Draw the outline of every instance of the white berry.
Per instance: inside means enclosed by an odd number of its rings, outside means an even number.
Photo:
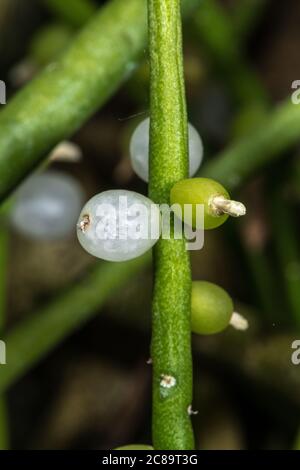
[[[96,195],[86,203],[81,212],[77,225],[77,233],[79,241],[82,246],[87,252],[96,257],[109,261],[126,261],[137,257],[148,251],[155,244],[159,237],[160,225],[160,215],[159,208],[148,198],[138,193],[125,190],[109,190]]]
[[[36,174],[28,178],[17,191],[15,197],[15,202],[11,214],[11,220],[13,225],[17,231],[29,237],[44,240],[62,239],[70,235],[74,230],[74,224],[75,224],[82,206],[83,194],[81,187],[74,178],[66,174],[51,170],[43,173]]]
[[[149,133],[150,119],[148,118],[140,123],[135,130],[131,138],[130,147],[130,155],[132,166],[135,172],[140,178],[146,182],[149,182]],[[195,175],[201,164],[203,157],[203,144],[200,136],[197,130],[189,123],[188,127],[189,139],[189,176],[191,177]]]

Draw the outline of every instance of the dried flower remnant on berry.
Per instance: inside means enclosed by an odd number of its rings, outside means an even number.
[[[159,238],[160,218],[159,208],[148,198],[136,192],[124,190],[109,190],[100,193],[91,198],[82,209],[77,225],[77,237],[84,250],[93,256],[107,261],[120,262],[136,258],[142,255],[152,248]]]
[[[79,229],[83,232],[81,233],[85,233],[88,228],[90,224],[90,216],[88,214],[84,214],[81,219],[77,225],[78,229]]]
[[[245,331],[248,329],[249,325],[248,320],[245,318],[240,314],[234,311],[230,320],[230,325],[235,329],[239,331]]]
[[[225,214],[229,215],[233,217],[238,217],[246,215],[246,208],[243,203],[236,201],[228,199],[222,196],[215,196],[211,198],[209,204],[210,208],[213,214],[217,216],[221,216],[221,215]]]

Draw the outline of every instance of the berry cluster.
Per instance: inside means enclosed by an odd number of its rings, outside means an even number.
[[[157,214],[149,209],[157,206],[148,198],[135,192],[122,190],[109,190],[95,196],[86,203],[81,212],[77,225],[77,231],[79,242],[86,251],[96,257],[110,261],[124,261],[138,257],[147,252],[155,244],[159,237],[159,233],[150,236],[150,232]],[[204,229],[212,229],[218,227],[226,221],[229,215],[236,217],[244,215],[246,211],[244,205],[236,201],[230,200],[229,194],[221,184],[208,178],[190,178],[177,182],[170,191],[170,201],[175,214],[186,222],[185,213],[185,205],[190,204],[192,208],[192,218],[189,224],[195,228],[196,222],[195,216],[197,204],[202,204],[204,208]],[[194,281],[192,291],[192,331],[199,334],[213,334],[224,330],[230,323],[238,329],[243,329],[247,328],[247,322],[234,312],[232,300],[226,292],[220,287],[204,281]],[[148,181],[149,128],[150,121],[147,119],[138,125],[133,134],[130,145],[130,151],[132,166],[139,177],[144,181]],[[193,176],[199,168],[203,157],[203,147],[201,138],[193,126],[189,125],[189,157],[190,175]],[[144,233],[145,237],[125,237],[125,232],[138,225],[140,233]],[[149,210],[138,214],[136,208],[139,203]],[[113,214],[119,222],[124,215],[125,224],[118,223],[111,224]],[[120,199],[123,195],[127,201],[125,206],[120,205]],[[182,209],[177,213],[178,208]]]

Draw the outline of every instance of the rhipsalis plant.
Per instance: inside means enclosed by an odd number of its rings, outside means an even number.
[[[193,449],[195,444],[188,410],[192,402],[192,367],[190,322],[191,308],[191,277],[189,257],[185,248],[185,241],[172,239],[159,241],[154,249],[154,263],[155,275],[153,301],[152,357],[153,363],[153,444],[155,449]],[[188,151],[187,120],[184,85],[182,51],[180,0],[148,0],[151,99],[150,128],[150,169],[149,194],[155,203],[169,204],[171,187],[178,181],[188,176]]]
[[[214,228],[224,222],[228,215],[238,216],[245,214],[245,207],[240,203],[230,200],[227,192],[219,183],[206,179],[185,179],[189,171],[187,119],[185,96],[182,52],[180,0],[148,0],[149,29],[150,75],[150,167],[149,194],[152,200],[159,204],[168,204],[173,201],[184,207],[184,204],[204,204],[204,228]],[[153,444],[155,449],[194,449],[194,439],[190,418],[192,406],[192,368],[191,345],[191,279],[190,264],[184,240],[179,240],[171,236],[170,240],[161,239],[154,248],[154,274],[152,350],[153,372]],[[227,307],[225,314],[225,324],[229,323],[232,312]]]
[[[219,227],[230,215],[237,217],[246,213],[243,204],[230,200],[228,193],[218,182],[205,178],[186,179],[191,165],[196,159],[196,169],[200,165],[203,150],[201,140],[197,137],[199,155],[190,159],[193,150],[190,144],[185,97],[181,28],[180,0],[149,0],[148,7],[150,70],[150,135],[143,146],[149,149],[149,199],[136,193],[122,190],[107,191],[94,196],[82,209],[77,226],[78,239],[85,250],[97,257],[110,261],[118,262],[133,259],[148,251],[155,243],[154,256],[153,327],[151,349],[153,368],[153,444],[155,449],[194,449],[194,438],[190,418],[192,414],[192,365],[191,342],[191,293],[192,283],[189,258],[186,247],[185,239],[176,237],[174,225],[168,238],[159,238],[159,232],[153,238],[152,230],[155,225],[159,227],[159,215],[150,211],[152,206],[158,211],[157,205],[168,205],[173,202],[181,209],[185,223],[185,204],[192,205],[192,218],[189,223],[195,227],[194,213],[200,204],[204,209],[204,221],[201,230]],[[228,325],[233,313],[232,302],[215,286],[196,296],[196,306],[192,317],[196,332],[211,333],[220,331]],[[128,206],[142,204],[147,210],[147,215],[141,216],[132,212]],[[140,237],[129,237],[127,232],[137,225],[146,233]],[[119,222],[115,225],[111,224],[112,209]],[[148,162],[142,147],[142,162]],[[146,181],[148,176],[144,171]]]
[[[20,93],[0,116],[0,198],[5,198],[58,141],[73,133],[117,88],[133,69],[146,45],[146,3],[148,8],[149,55],[150,59],[150,118],[141,123],[134,134],[131,144],[131,157],[134,170],[144,181],[149,182],[149,198],[141,194],[121,189],[105,191],[95,196],[84,205],[77,224],[78,239],[85,250],[97,257],[122,264],[102,263],[84,280],[23,321],[6,336],[5,340],[10,351],[10,363],[0,376],[0,392],[4,391],[64,338],[95,314],[104,301],[150,262],[149,255],[141,256],[153,247],[154,285],[153,289],[151,362],[153,366],[153,437],[151,445],[129,445],[117,449],[191,450],[196,446],[191,421],[193,396],[191,333],[206,335],[220,333],[230,325],[244,331],[248,325],[246,320],[235,312],[232,299],[220,286],[204,281],[192,281],[190,262],[185,240],[176,238],[171,222],[171,237],[132,239],[118,237],[113,241],[98,237],[101,228],[108,235],[108,225],[98,226],[99,217],[109,220],[110,212],[98,214],[101,204],[111,204],[116,212],[120,211],[120,197],[126,197],[129,204],[142,204],[147,208],[154,204],[172,206],[172,218],[181,218],[186,224],[185,205],[192,207],[190,226],[197,229],[197,205],[203,206],[203,230],[219,228],[230,216],[239,217],[246,213],[245,205],[230,198],[228,191],[235,190],[259,167],[275,157],[298,140],[300,125],[300,110],[286,102],[266,121],[264,126],[245,138],[200,170],[201,177],[192,178],[200,167],[203,155],[203,143],[196,130],[188,124],[184,83],[180,0],[112,0],[83,30],[65,54]],[[93,15],[95,6],[90,6],[83,0],[76,0],[76,13],[63,7],[63,1],[46,1],[76,28]],[[0,334],[3,327],[5,295],[2,291],[6,273],[5,256],[0,257]],[[0,448],[6,446],[6,405],[0,393]],[[233,48],[232,61],[224,60],[224,70],[233,80],[234,87],[244,99],[246,86],[235,87],[237,76],[232,77],[230,64],[241,64]],[[210,19],[219,11],[206,2],[209,8],[205,17],[199,9],[198,25],[210,27]],[[5,251],[7,233],[0,230],[0,252]],[[298,301],[296,281],[289,284],[291,298]],[[284,263],[293,261],[294,255],[282,249]],[[45,235],[57,238],[54,221]],[[184,0],[183,5],[187,10],[192,9],[196,0]],[[140,221],[151,230],[152,216]],[[206,41],[211,46],[222,44],[226,35],[222,34],[222,42]],[[233,40],[229,29],[227,44],[228,51]],[[249,75],[240,71],[238,78]],[[72,204],[77,200],[71,192]],[[35,213],[34,222],[40,222]],[[286,241],[281,232],[281,242]],[[136,223],[131,213],[131,222]],[[30,224],[31,233],[35,224]],[[26,224],[30,218],[27,212]]]

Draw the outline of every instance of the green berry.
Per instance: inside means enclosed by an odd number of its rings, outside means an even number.
[[[223,224],[228,219],[228,214],[223,213],[221,214],[212,209],[211,203],[214,197],[220,196],[229,201],[230,198],[228,193],[222,185],[212,179],[204,178],[191,178],[182,180],[176,183],[171,190],[170,197],[171,205],[175,204],[179,204],[181,208],[182,214],[184,214],[184,205],[188,204],[192,205],[192,224],[195,229],[196,227],[196,204],[202,204],[204,207],[204,229],[213,229]],[[180,216],[181,214],[175,208],[174,211],[176,215]]]
[[[206,335],[218,333],[224,330],[229,325],[233,312],[233,301],[224,289],[212,283],[204,281],[194,281],[192,285],[192,303],[191,326],[193,332]]]
[[[127,445],[116,448],[115,450],[154,450],[154,448],[152,446],[143,444],[130,444],[132,445]]]

